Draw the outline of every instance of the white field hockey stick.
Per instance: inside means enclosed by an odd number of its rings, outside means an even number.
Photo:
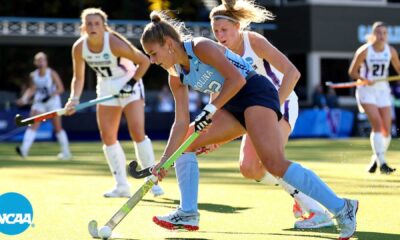
[[[333,88],[350,88],[358,86],[363,86],[368,84],[368,83],[361,80],[357,80],[357,81],[350,82],[338,83],[326,82],[326,86]],[[391,77],[374,80],[374,83],[379,82],[383,82],[388,81],[388,82],[392,81],[396,81],[400,80],[400,76],[391,76]]]
[[[105,226],[113,230],[128,214],[143,198],[149,190],[150,190],[157,180],[155,176],[152,176],[137,190],[133,196],[129,198],[127,202],[109,219]],[[193,132],[185,141],[157,170],[161,169],[159,168],[169,169],[173,164],[181,155],[196,139],[200,133],[198,132]],[[88,229],[90,234],[93,238],[100,238],[99,233],[98,224],[96,220],[89,221]]]
[[[59,116],[65,115],[66,111],[65,107],[60,109],[56,110],[45,113],[39,115],[24,119],[21,118],[23,117],[19,114],[18,113],[15,117],[15,122],[18,127],[26,126],[34,123],[43,121]],[[97,104],[103,102],[119,97],[119,93],[115,95],[111,95],[100,98],[98,98],[79,104],[75,106],[75,110],[78,111],[89,107]]]

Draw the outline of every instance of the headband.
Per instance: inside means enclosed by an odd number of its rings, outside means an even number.
[[[239,22],[239,21],[231,17],[223,15],[217,15],[213,16],[213,19],[225,19],[229,20],[233,22],[237,22],[235,23]]]

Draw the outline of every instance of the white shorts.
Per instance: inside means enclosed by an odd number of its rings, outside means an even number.
[[[31,108],[31,110],[34,110],[38,112],[43,113],[60,109],[62,108],[61,103],[61,99],[59,95],[57,95],[52,97],[45,103],[44,103],[37,101],[34,102]]]
[[[291,127],[291,131],[293,131],[298,117],[299,111],[298,98],[295,92],[293,90],[292,92],[281,106],[281,111],[283,118],[283,119],[287,121]]]
[[[143,99],[145,98],[144,87],[142,80],[140,80],[135,83],[133,90],[133,92],[129,97],[121,98],[114,98],[110,100],[100,103],[100,105],[107,106],[119,106],[123,108],[130,103],[137,100]],[[103,84],[100,88],[99,85],[101,84],[98,84],[97,89],[97,96],[98,98],[106,96],[115,94],[119,92],[119,90],[117,91],[110,91],[110,89],[105,87],[106,84]],[[113,80],[105,80],[108,81],[115,81]],[[123,87],[119,88],[120,89]]]
[[[388,107],[392,105],[391,98],[391,92],[390,88],[384,88],[382,89],[376,88],[372,86],[365,86],[361,87],[357,87],[356,92],[356,97],[358,105],[359,111],[363,113],[364,109],[362,108],[361,104],[370,104],[375,105],[379,108]]]

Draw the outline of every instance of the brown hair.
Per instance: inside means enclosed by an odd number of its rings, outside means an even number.
[[[192,37],[186,28],[183,22],[171,18],[167,16],[165,12],[159,11],[151,11],[150,18],[151,22],[146,25],[140,40],[142,44],[148,42],[152,42],[157,43],[163,46],[165,42],[165,37],[169,37],[173,39],[173,40],[177,42],[181,42],[186,39],[190,39]]]
[[[103,25],[104,25],[106,31],[109,32],[114,35],[121,39],[124,43],[125,42],[134,52],[136,48],[134,47],[130,41],[121,34],[115,31],[108,26],[108,17],[106,13],[102,10],[99,8],[87,8],[83,10],[80,17],[81,19],[82,24],[81,25],[81,35],[85,34],[84,33],[82,30],[85,23],[86,17],[89,15],[96,15],[101,17],[103,21]]]
[[[232,0],[222,0],[222,4],[212,9],[209,16],[211,20],[216,19],[220,16],[220,18],[224,18],[230,20],[234,22],[239,22],[242,29],[248,26],[251,22],[259,23],[264,22],[267,20],[273,20],[275,17],[272,12],[268,11],[268,10],[261,6],[256,4],[254,0],[238,0],[240,1]]]

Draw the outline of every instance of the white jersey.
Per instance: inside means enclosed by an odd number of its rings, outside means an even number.
[[[242,56],[247,62],[251,64],[257,73],[267,77],[267,79],[270,80],[277,90],[280,88],[282,81],[284,75],[264,59],[259,57],[254,51],[251,46],[249,36],[247,31],[243,31],[244,49],[244,53]],[[281,106],[281,111],[285,120],[290,124],[292,131],[293,131],[298,115],[298,98],[295,92],[293,90],[285,101]]]
[[[41,101],[46,98],[48,97],[56,91],[56,87],[52,79],[51,73],[51,69],[47,68],[44,75],[42,77],[39,73],[38,69],[33,72],[33,82],[36,88],[36,91],[34,97],[34,101],[36,102]]]
[[[98,53],[91,52],[88,47],[87,40],[87,36],[83,36],[82,56],[85,60],[88,65],[96,72],[97,78],[97,91],[99,95],[103,92],[107,90],[110,94],[114,94],[118,93],[121,88],[132,78],[136,70],[136,66],[130,60],[113,55],[110,46],[110,32],[104,32],[104,38],[102,51]]]
[[[388,44],[385,45],[384,50],[380,52],[376,52],[373,47],[372,44],[368,44],[367,49],[366,58],[360,69],[360,76],[367,79],[372,80],[383,79],[388,77],[388,72],[391,61],[391,53],[390,48]],[[388,82],[384,81],[385,82],[379,82],[373,85],[369,86],[361,86],[363,87],[379,89],[389,89],[390,87]]]
[[[244,53],[242,56],[245,60],[251,64],[256,72],[262,75],[267,77],[273,84],[277,90],[280,88],[283,77],[283,74],[280,72],[265,60],[257,56],[257,55],[252,48],[251,45],[248,33],[247,31],[243,31],[244,49]]]

